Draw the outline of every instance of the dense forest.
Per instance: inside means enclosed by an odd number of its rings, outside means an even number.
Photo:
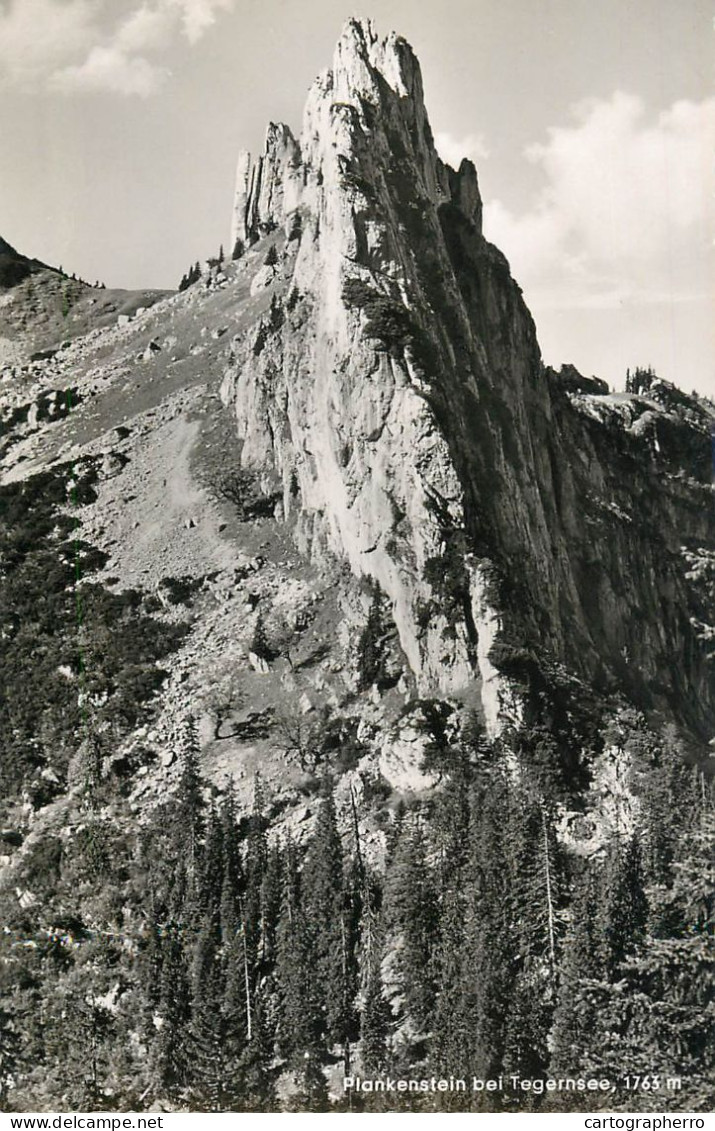
[[[256,776],[252,811],[241,811],[232,788],[219,790],[202,775],[197,729],[190,722],[180,745],[174,791],[139,811],[130,790],[137,767],[114,755],[124,737],[153,710],[163,662],[184,631],[160,618],[154,599],[136,592],[114,593],[89,578],[102,556],[76,540],[71,510],[92,494],[92,466],[81,469],[65,467],[2,489],[3,852],[12,878],[1,887],[0,1099],[3,1110],[316,1110],[707,1110],[710,1106],[708,1047],[713,801],[708,781],[673,727],[657,729],[625,701],[579,703],[576,693],[542,677],[534,701],[543,704],[525,729],[491,741],[475,713],[456,738],[440,724],[442,703],[425,700],[425,716],[433,721],[429,761],[441,781],[429,795],[401,797],[378,781],[360,794],[339,787],[345,763],[341,750],[321,751],[308,830],[293,836],[282,807]],[[589,788],[588,743],[593,754],[609,743],[627,752],[634,819],[587,855],[566,847],[558,829],[564,801]],[[500,1090],[390,1094],[343,1090],[343,1077],[505,1079]],[[522,1088],[514,1079],[607,1078],[616,1091],[579,1093]],[[360,832],[366,807],[384,831],[384,861],[367,851]]]

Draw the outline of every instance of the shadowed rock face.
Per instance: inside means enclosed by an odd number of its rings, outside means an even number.
[[[534,324],[502,254],[482,237],[480,196],[474,167],[466,160],[456,172],[439,160],[424,107],[420,67],[409,46],[395,35],[379,40],[369,22],[349,21],[337,46],[332,69],[319,75],[309,93],[298,141],[284,125],[269,125],[264,154],[254,163],[246,152],[240,155],[232,236],[239,248],[279,228],[297,245],[286,298],[242,339],[223,381],[222,396],[235,405],[244,464],[277,470],[283,482],[285,512],[297,511],[302,541],[316,556],[328,550],[347,558],[354,571],[375,577],[392,600],[401,642],[423,691],[456,692],[479,680],[489,725],[498,730],[510,693],[501,672],[514,644],[543,650],[593,682],[625,689],[646,707],[666,707],[701,733],[713,723],[715,687],[709,664],[715,549],[710,463],[713,408],[657,381],[647,398],[613,394],[569,369],[557,374],[542,365]]]

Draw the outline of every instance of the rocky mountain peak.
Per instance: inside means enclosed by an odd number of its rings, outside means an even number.
[[[44,268],[44,265],[21,254],[11,245],[0,236],[0,287],[7,288],[15,286],[33,272]]]
[[[701,598],[694,596],[689,630],[676,610],[689,583],[633,512],[628,451],[641,443],[639,492],[654,505],[650,525],[684,563],[673,515],[677,506],[652,479],[666,449],[652,438],[653,417],[631,412],[601,384],[554,382],[542,365],[534,324],[503,256],[483,238],[477,172],[468,160],[452,170],[437,155],[425,106],[419,65],[410,47],[397,35],[379,38],[371,21],[349,20],[339,38],[331,69],[318,76],[308,94],[299,139],[286,126],[270,124],[259,160],[241,152],[233,224],[236,253],[277,232],[284,250],[278,267],[266,268],[255,285],[269,288],[274,315],[238,350],[223,382],[223,398],[234,405],[244,462],[280,475],[286,513],[297,512],[311,553],[324,545],[379,584],[392,602],[400,639],[421,689],[452,693],[479,683],[484,710],[495,727],[507,692],[493,659],[511,632],[587,677],[623,683],[652,703],[677,699],[666,656],[681,632],[699,634]],[[687,661],[708,717],[713,705],[703,643],[698,643]],[[707,430],[697,413],[688,417],[689,438],[673,445],[679,451],[708,447]],[[300,317],[277,313],[282,292],[301,300]],[[693,542],[704,538],[704,513],[694,507]],[[638,625],[627,610],[640,608]]]
[[[411,101],[413,110],[424,112],[424,101],[420,65],[409,44],[394,32],[381,39],[376,32],[373,21],[353,18],[347,21],[335,48],[332,72],[332,84],[335,97],[348,102],[362,98],[375,102],[383,95],[385,84],[394,94]]]
[[[379,193],[393,163],[407,160],[415,193],[435,206],[452,200],[477,227],[481,228],[481,202],[474,165],[465,159],[456,172],[444,164],[436,153],[425,106],[420,66],[409,44],[394,33],[380,40],[371,20],[350,19],[345,26],[336,47],[332,68],[319,74],[308,93],[299,142],[286,124],[269,124],[263,153],[255,162],[245,150],[239,154],[231,240],[231,247],[252,242],[269,226],[283,227],[300,207],[316,215],[324,205],[327,193],[334,194],[337,187],[368,187]]]
[[[544,367],[531,317],[503,255],[483,237],[477,175],[469,162],[450,170],[434,151],[416,58],[401,38],[379,39],[371,22],[349,21],[328,70],[311,87],[299,136],[271,122],[261,156],[239,155],[233,253],[192,268],[176,294],[94,288],[41,265],[0,295],[0,749],[0,960],[2,967],[0,1106],[12,1111],[382,1110],[390,1096],[345,1095],[346,1063],[361,1078],[519,1080],[530,1087],[406,1096],[420,1110],[532,1110],[535,1100],[572,1113],[596,1093],[546,1093],[543,1081],[609,1078],[608,1111],[650,1105],[708,1111],[705,893],[712,816],[703,756],[715,722],[715,543],[711,451],[715,406],[638,367],[621,394],[570,366]],[[621,1074],[630,1067],[651,1072],[640,1099]],[[0,264],[31,263],[0,242]]]
[[[0,238],[0,255],[16,255],[18,254],[14,248],[1,237]]]

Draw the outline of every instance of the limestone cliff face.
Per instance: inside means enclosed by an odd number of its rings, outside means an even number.
[[[239,159],[232,237],[237,250],[273,233],[282,256],[254,282],[271,297],[260,324],[237,340],[222,395],[235,405],[243,462],[280,475],[286,513],[296,514],[304,542],[314,554],[329,550],[347,559],[354,573],[372,575],[391,598],[402,644],[422,690],[453,694],[479,686],[490,727],[497,730],[506,710],[518,710],[501,670],[512,645],[541,648],[583,676],[632,691],[644,704],[674,708],[697,729],[713,722],[715,691],[708,660],[714,510],[708,492],[709,408],[665,391],[642,398],[607,396],[600,384],[543,369],[534,325],[504,258],[481,234],[481,201],[474,167],[467,161],[453,171],[436,153],[424,105],[419,64],[402,38],[378,39],[370,22],[349,21],[337,45],[332,69],[320,75],[309,93],[299,140],[284,126],[269,126],[264,154],[254,163],[245,152]]]

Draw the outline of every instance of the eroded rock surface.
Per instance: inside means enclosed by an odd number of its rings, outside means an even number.
[[[233,226],[234,242],[246,247],[275,232],[282,249],[277,268],[261,267],[260,289],[272,303],[261,321],[236,339],[221,394],[235,409],[244,465],[277,472],[282,482],[285,514],[299,513],[304,546],[317,558],[329,551],[347,558],[353,571],[375,578],[391,599],[402,645],[423,692],[459,693],[478,680],[493,731],[511,694],[504,673],[516,644],[542,650],[603,687],[623,685],[645,705],[672,709],[698,730],[712,726],[715,696],[707,633],[713,606],[688,569],[688,557],[714,544],[709,462],[712,407],[657,385],[647,398],[608,394],[604,383],[583,378],[570,367],[558,375],[542,366],[534,325],[504,257],[481,234],[481,202],[475,170],[467,160],[455,172],[437,155],[424,106],[419,66],[407,42],[393,35],[382,41],[369,23],[352,20],[341,35],[331,70],[320,75],[309,92],[299,139],[285,126],[270,124],[264,154],[255,162],[241,154]]]

